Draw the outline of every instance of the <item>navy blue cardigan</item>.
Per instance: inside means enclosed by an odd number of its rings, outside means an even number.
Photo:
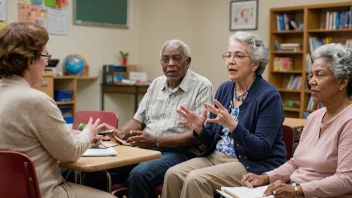
[[[260,76],[257,76],[250,89],[246,98],[240,106],[240,113],[238,119],[238,124],[230,136],[234,141],[235,152],[239,160],[250,173],[261,174],[265,172],[270,171],[282,165],[286,160],[286,152],[285,145],[282,138],[282,124],[284,120],[284,115],[281,98],[278,90]],[[214,152],[217,143],[220,139],[221,132],[223,127],[216,123],[207,123],[206,127],[204,127],[200,135],[193,131],[193,137],[201,141],[208,148],[199,156],[207,156]],[[230,107],[230,102],[233,98],[235,82],[231,81],[227,81],[221,85],[217,91],[215,98],[226,108]],[[209,117],[213,118],[217,116],[211,113]]]

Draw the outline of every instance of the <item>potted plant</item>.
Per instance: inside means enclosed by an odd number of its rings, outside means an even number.
[[[127,52],[119,51],[120,55],[121,55],[122,65],[127,65],[129,53]]]

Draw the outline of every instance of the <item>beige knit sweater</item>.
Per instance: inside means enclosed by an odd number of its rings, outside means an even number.
[[[60,111],[57,106],[54,100],[42,92],[31,88],[27,81],[20,77],[16,76],[9,78],[4,78],[0,80],[0,149],[14,150],[25,154],[30,157],[34,164],[39,182],[40,191],[43,198],[59,197],[60,198],[73,197],[72,193],[68,186],[64,182],[61,176],[58,161],[65,162],[72,162],[78,160],[88,147],[93,138],[93,134],[89,131],[84,131],[78,135],[73,135],[67,128]]]

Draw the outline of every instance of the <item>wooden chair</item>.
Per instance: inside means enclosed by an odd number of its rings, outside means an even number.
[[[90,117],[92,117],[94,121],[98,118],[100,118],[100,123],[104,123],[108,124],[117,128],[118,126],[118,116],[117,114],[113,112],[101,111],[77,111],[74,116],[73,129],[78,129],[78,127],[80,123],[84,123],[84,124],[88,123]]]
[[[0,151],[0,169],[1,173],[0,182],[0,189],[1,197],[10,197],[33,198],[41,198],[38,182],[34,165],[31,159],[27,156],[21,153],[14,151]]]
[[[78,129],[79,124],[82,123],[87,124],[91,116],[93,120],[94,121],[99,118],[100,119],[100,123],[105,123],[109,125],[117,128],[118,126],[118,116],[117,114],[113,112],[103,111],[77,111],[74,116],[73,127],[71,128],[76,129]],[[111,179],[110,174],[106,171],[102,171],[106,174],[107,178],[107,192],[111,192],[112,191],[111,186]],[[68,172],[67,177],[70,175]]]
[[[285,143],[285,145],[287,153],[287,159],[288,161],[291,157],[292,159],[293,153],[294,137],[294,129],[292,127],[285,125],[283,125],[283,140]]]

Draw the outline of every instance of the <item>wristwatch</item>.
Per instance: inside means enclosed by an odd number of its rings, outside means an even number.
[[[299,184],[296,184],[294,187],[294,189],[296,197],[297,198],[299,197],[299,187],[298,189]]]

